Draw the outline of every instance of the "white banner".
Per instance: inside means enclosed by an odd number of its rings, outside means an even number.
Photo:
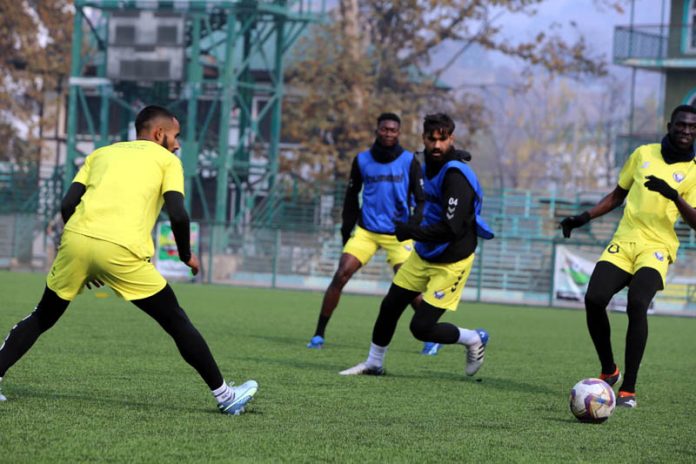
[[[169,222],[161,222],[157,225],[155,265],[158,270],[166,279],[183,280],[193,280],[194,278],[189,267],[184,263],[180,261],[174,235]],[[199,255],[199,224],[195,222],[191,222],[190,227],[190,233],[191,249],[192,253]]]
[[[597,255],[594,260],[587,256],[581,255],[565,246],[559,244],[555,250],[553,289],[554,300],[584,302],[584,298],[590,278],[595,266]]]

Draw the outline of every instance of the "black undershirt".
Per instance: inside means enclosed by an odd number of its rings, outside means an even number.
[[[359,199],[359,195],[362,189],[363,181],[357,158],[356,156],[353,161],[348,185],[344,201],[342,216],[342,224],[341,231],[344,245],[346,243],[356,223],[361,227],[365,228],[360,212]],[[424,197],[421,183],[422,175],[421,167],[414,156],[409,169],[409,198],[413,197],[415,206],[409,219],[410,223],[418,224],[422,219],[422,214],[424,203]],[[399,157],[403,151],[394,157],[381,157],[378,152],[370,151],[377,162],[384,163],[388,163]]]

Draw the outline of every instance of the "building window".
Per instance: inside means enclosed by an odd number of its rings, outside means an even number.
[[[684,21],[687,26],[683,32],[686,36],[685,41],[687,45],[687,50],[691,52],[696,52],[696,0],[689,0],[685,2],[685,16]]]

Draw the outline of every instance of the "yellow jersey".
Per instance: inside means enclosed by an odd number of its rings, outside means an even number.
[[[139,258],[146,259],[153,255],[152,231],[164,202],[163,193],[170,191],[184,193],[184,181],[182,164],[177,156],[156,143],[144,140],[116,143],[96,150],[88,156],[73,181],[85,185],[86,190],[74,213],[65,225],[65,229],[88,236],[118,244],[128,249]]]
[[[645,244],[665,245],[670,255],[670,261],[673,262],[676,258],[679,242],[674,229],[674,225],[679,215],[678,209],[674,203],[657,192],[650,191],[644,185],[647,176],[653,175],[665,181],[673,188],[692,206],[696,205],[696,162],[692,161],[667,164],[661,155],[661,143],[640,146],[632,153],[619,174],[618,185],[628,191],[624,213],[614,236],[615,240]]]

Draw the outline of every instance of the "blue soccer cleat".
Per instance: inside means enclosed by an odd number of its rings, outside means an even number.
[[[323,337],[319,335],[315,335],[315,337],[314,335],[308,344],[307,343],[307,348],[314,349],[319,349],[323,348],[324,343],[324,339]]]
[[[218,407],[222,414],[239,415],[245,411],[245,407],[248,402],[252,400],[258,389],[258,383],[252,379],[238,386],[234,386],[230,385],[230,387],[234,393],[233,398],[225,402],[219,404]]]
[[[442,346],[440,343],[430,342],[424,342],[423,348],[421,352],[421,354],[431,356],[433,356],[437,355]]]
[[[484,362],[485,352],[485,348],[489,339],[489,334],[483,329],[479,328],[474,330],[478,333],[479,341],[471,345],[467,345],[467,359],[465,372],[468,376],[472,376],[478,372]]]

